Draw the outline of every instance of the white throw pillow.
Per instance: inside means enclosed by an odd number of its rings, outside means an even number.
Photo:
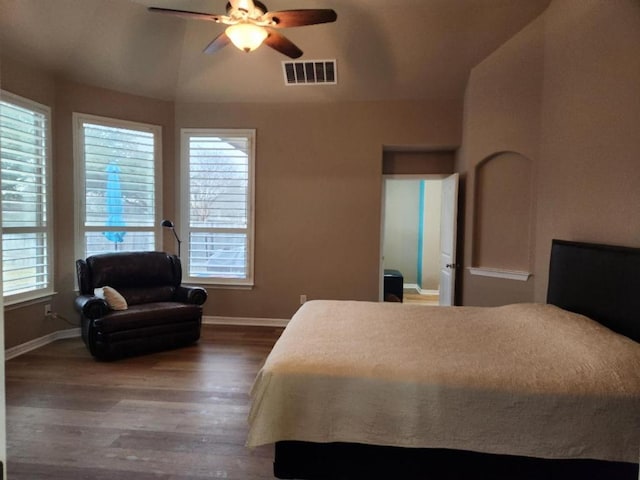
[[[118,291],[113,288],[108,286],[98,288],[94,289],[94,295],[105,300],[110,308],[113,310],[124,310],[128,309],[128,305],[125,299]]]

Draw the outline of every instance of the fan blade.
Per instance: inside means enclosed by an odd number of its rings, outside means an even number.
[[[303,53],[296,45],[281,34],[273,29],[267,28],[269,34],[263,43],[283,54],[291,58],[299,58]]]
[[[280,28],[284,28],[302,26],[333,22],[337,20],[337,13],[331,9],[301,9],[299,10],[291,10],[267,12],[263,18],[274,23],[273,27]]]
[[[230,38],[223,32],[215,38],[203,51],[203,53],[212,54],[216,52],[224,47],[230,43]]]
[[[161,13],[179,16],[188,18],[213,21],[217,22],[221,22],[221,16],[219,15],[188,11],[170,9],[155,7],[150,7],[147,9],[151,12]]]

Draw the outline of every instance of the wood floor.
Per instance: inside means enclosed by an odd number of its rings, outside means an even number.
[[[277,328],[211,326],[203,326],[203,337],[197,346],[108,363],[93,361],[80,339],[61,340],[6,362],[7,440],[8,478],[12,480],[115,480],[192,480],[218,478],[241,480],[273,479],[272,470],[273,450],[271,446],[250,450],[245,447],[250,388],[257,372],[282,330]]]
[[[439,306],[439,296],[436,294],[427,294],[411,293],[405,292],[403,295],[403,302],[406,303],[434,306]]]

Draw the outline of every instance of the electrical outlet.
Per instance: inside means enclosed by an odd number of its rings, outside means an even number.
[[[45,316],[49,316],[53,313],[51,309],[51,305],[49,304],[45,304],[44,307],[44,314]]]
[[[303,305],[307,300],[307,295],[303,294],[301,294],[300,297],[300,305]]]

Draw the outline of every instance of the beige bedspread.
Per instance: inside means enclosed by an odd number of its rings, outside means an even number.
[[[338,441],[409,447],[436,447],[551,458],[589,458],[637,463],[640,450],[640,345],[607,329],[592,320],[549,305],[521,304],[498,307],[428,307],[417,305],[340,301],[308,301],[293,317],[259,373],[251,393],[253,401],[249,417],[250,429],[247,444],[253,446],[287,440],[322,442]]]

